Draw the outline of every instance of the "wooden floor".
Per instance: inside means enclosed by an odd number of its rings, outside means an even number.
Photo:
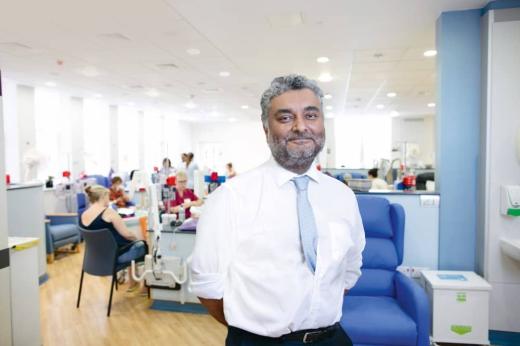
[[[162,345],[224,345],[226,328],[215,321],[208,315],[154,311],[149,309],[151,302],[146,296],[126,292],[127,285],[120,286],[118,291],[114,291],[114,295],[111,316],[107,318],[106,311],[109,295],[110,279],[85,275],[80,309],[75,308],[83,257],[83,248],[80,253],[59,255],[52,264],[48,264],[47,269],[50,279],[40,287],[40,306],[42,341],[44,346],[61,345]]]

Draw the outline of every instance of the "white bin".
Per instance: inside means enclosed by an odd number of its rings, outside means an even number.
[[[432,339],[436,342],[472,344],[488,345],[489,313],[489,293],[492,285],[473,272],[461,271],[422,271],[426,291],[432,308]]]

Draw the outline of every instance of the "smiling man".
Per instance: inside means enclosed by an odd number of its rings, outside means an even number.
[[[228,326],[227,346],[291,345],[310,344],[324,346],[352,345],[350,339],[337,323],[341,317],[343,296],[356,282],[360,275],[361,254],[365,244],[364,232],[355,196],[347,186],[316,170],[313,163],[324,145],[325,135],[322,101],[323,93],[314,81],[298,75],[289,75],[274,79],[261,98],[262,121],[272,158],[261,166],[237,177],[220,187],[209,197],[203,214],[198,224],[196,243],[191,266],[191,288],[214,318]]]

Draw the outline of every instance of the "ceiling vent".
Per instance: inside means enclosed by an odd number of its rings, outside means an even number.
[[[112,40],[123,41],[131,41],[131,39],[124,35],[120,33],[105,33],[97,35],[99,38]]]
[[[11,50],[29,50],[33,49],[31,47],[21,43],[17,42],[0,42],[0,47],[3,48]]]
[[[280,29],[296,27],[304,24],[304,19],[302,13],[298,12],[299,13],[288,13],[272,15],[267,17],[269,23],[272,29]]]
[[[177,65],[173,63],[164,63],[162,64],[156,64],[156,67],[161,70],[169,70],[178,69],[178,65]]]

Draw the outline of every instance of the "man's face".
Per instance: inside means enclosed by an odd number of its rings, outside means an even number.
[[[319,98],[310,89],[301,89],[288,91],[272,99],[268,117],[268,127],[264,128],[268,144],[275,159],[282,167],[299,174],[304,173],[310,166],[323,147],[325,138],[325,133],[323,115]]]

